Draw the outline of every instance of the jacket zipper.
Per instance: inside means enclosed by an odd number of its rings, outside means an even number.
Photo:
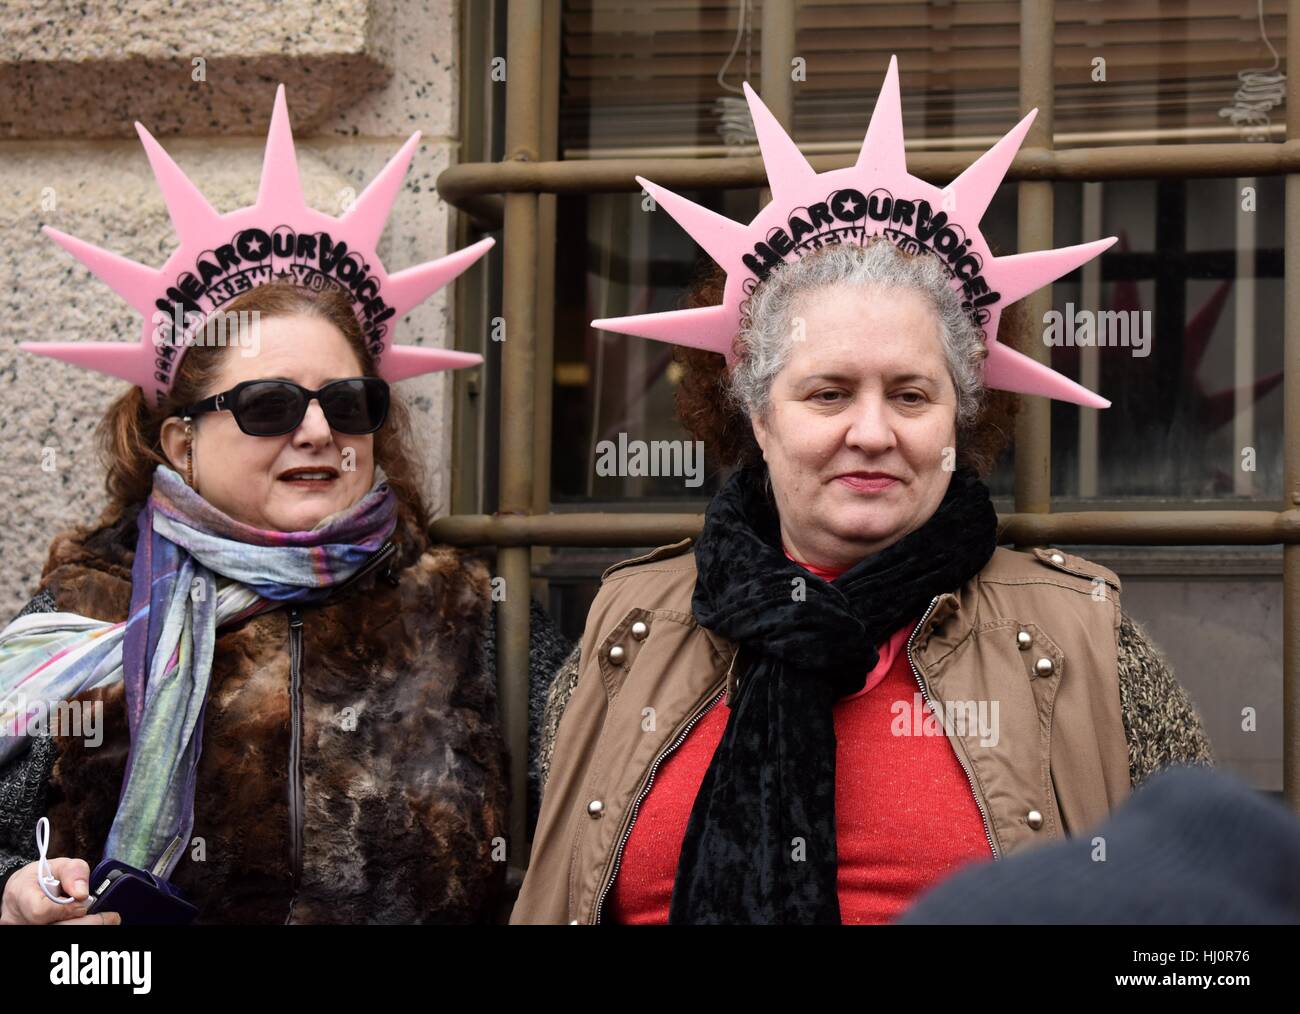
[[[291,673],[290,689],[291,711],[291,737],[289,761],[289,800],[292,880],[295,896],[301,880],[303,856],[303,798],[301,756],[302,705],[301,700],[301,664],[303,619],[301,609],[295,605],[290,608],[289,642]]]
[[[304,793],[302,775],[302,645],[304,620],[301,606],[290,605],[289,627],[291,735],[288,771],[292,893],[286,923],[291,919],[295,900],[302,879],[304,846]],[[335,593],[354,583],[366,574],[374,570],[396,552],[397,546],[390,539],[353,574],[335,589]]]
[[[695,724],[726,694],[726,683],[717,691],[705,705],[693,714],[686,724],[665,750],[660,753],[652,763],[647,781],[631,807],[628,821],[616,848],[613,866],[598,895],[590,924],[599,924],[603,903],[618,873],[624,848],[629,837],[641,803],[650,791],[658,768],[664,759],[681,744]]]
[[[373,570],[390,557],[397,549],[397,545],[391,541],[386,541],[384,545],[378,550],[355,572],[341,584],[336,587],[332,595],[348,587]]]
[[[907,641],[907,655],[916,681],[927,707],[933,712],[933,705],[929,690],[922,677],[913,657],[913,645],[916,635],[922,628],[941,597],[936,595],[931,601],[921,619],[913,630]],[[992,835],[988,814],[976,788],[973,776],[960,749],[948,739],[965,774],[983,821],[985,834],[994,859],[999,860],[1000,856]]]

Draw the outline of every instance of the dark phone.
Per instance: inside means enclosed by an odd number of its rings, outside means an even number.
[[[91,877],[94,898],[87,911],[91,914],[102,912],[118,912],[123,925],[161,924],[166,925],[183,925],[191,923],[198,914],[197,908],[185,900],[177,888],[145,871],[116,860],[106,859],[97,866]]]

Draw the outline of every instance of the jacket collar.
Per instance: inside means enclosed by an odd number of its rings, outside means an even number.
[[[912,637],[911,642],[917,654],[928,653],[931,649],[945,653],[953,648],[965,638],[974,624],[976,612],[974,604],[978,583],[978,575],[968,581],[964,587],[955,592],[949,591],[936,596],[921,618]]]
[[[976,610],[974,604],[978,581],[977,574],[958,592],[945,592],[935,597],[929,609],[922,611],[922,618],[910,640],[918,660],[924,654],[946,654],[965,638],[974,624]],[[725,703],[731,708],[742,677],[752,662],[751,653],[742,646],[711,631],[706,631],[717,652],[719,676],[725,671]]]

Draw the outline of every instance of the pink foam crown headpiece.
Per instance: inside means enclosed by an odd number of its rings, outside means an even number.
[[[634,177],[727,273],[722,305],[596,320],[593,327],[722,353],[734,363],[732,342],[741,325],[741,304],[772,269],[826,244],[857,243],[882,235],[909,252],[937,255],[961,295],[964,308],[982,333],[988,350],[983,379],[988,387],[1043,396],[1101,409],[1111,402],[996,340],[1002,308],[1082,265],[1115,243],[1115,237],[1069,247],[994,258],[978,226],[1035,116],[1036,109],[943,190],[907,173],[896,56],[892,58],[855,165],[817,174],[749,85],[744,86],[773,198],[748,225],[725,218],[639,176]]]
[[[472,366],[483,361],[476,353],[394,344],[393,333],[397,321],[468,268],[495,243],[490,237],[446,256],[389,275],[376,254],[376,245],[421,136],[417,130],[341,217],[336,218],[305,206],[283,85],[277,88],[256,204],[219,215],[141,123],[135,123],[180,241],[178,249],[156,270],[45,226],[43,230],[145,316],[142,339],[135,342],[22,342],[22,349],[123,379],[140,387],[159,405],[174,382],[186,345],[225,304],[244,291],[282,278],[310,288],[337,287],[349,293],[366,342],[375,358],[379,375],[390,383],[428,372]]]

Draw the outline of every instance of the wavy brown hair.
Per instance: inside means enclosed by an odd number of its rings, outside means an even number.
[[[225,357],[237,343],[239,316],[231,319],[225,343],[200,342],[185,350],[173,386],[161,406],[151,407],[141,387],[133,386],[112,403],[95,430],[98,451],[106,473],[107,505],[98,523],[109,524],[123,516],[130,508],[146,501],[152,490],[154,473],[159,463],[173,467],[163,452],[160,437],[162,425],[169,416],[182,416],[184,407],[211,395]],[[332,287],[314,291],[292,282],[278,281],[261,285],[233,299],[222,308],[226,313],[257,312],[264,317],[309,315],[332,323],[342,334],[360,361],[364,375],[377,376],[374,359],[367,347],[350,299],[342,290]],[[385,425],[374,434],[374,456],[396,496],[399,518],[423,533],[429,529],[431,513],[422,491],[424,476],[413,449],[409,409],[395,392]]]
[[[674,346],[674,360],[682,367],[676,393],[676,406],[679,419],[692,438],[703,440],[724,466],[746,466],[762,463],[762,455],[749,419],[730,391],[728,372],[723,354],[682,346]],[[1019,412],[1020,400],[1015,393],[986,388],[980,410],[971,425],[957,429],[957,465],[973,468],[982,478],[989,475],[1014,435],[1014,416]],[[684,304],[687,309],[721,304],[726,281],[726,271],[710,260],[697,266],[697,280],[686,293]],[[1027,319],[1019,303],[1002,311],[997,337],[1018,351],[1026,351],[1030,339]]]

